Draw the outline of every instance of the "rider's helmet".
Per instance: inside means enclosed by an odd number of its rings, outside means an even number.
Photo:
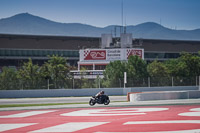
[[[99,92],[102,94],[104,94],[104,91]]]

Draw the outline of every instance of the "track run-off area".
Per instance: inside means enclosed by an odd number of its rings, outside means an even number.
[[[76,133],[158,133],[196,133],[200,132],[200,104],[195,105],[173,105],[151,106],[138,106],[116,107],[107,107],[109,106],[102,107],[80,108],[49,109],[29,110],[7,111],[0,111],[0,132],[5,133],[69,133],[67,132]]]

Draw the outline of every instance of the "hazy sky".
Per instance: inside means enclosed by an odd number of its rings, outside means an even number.
[[[65,23],[80,23],[87,24],[99,27],[104,27],[110,25],[122,24],[121,14],[122,0],[0,0],[0,18],[5,18],[21,13],[25,13],[27,12],[31,14],[49,19],[55,21]],[[200,0],[123,0],[123,14],[124,18],[123,24],[130,25],[134,25],[146,22],[153,22],[160,23],[164,26],[169,28],[186,29],[188,30],[200,28]]]

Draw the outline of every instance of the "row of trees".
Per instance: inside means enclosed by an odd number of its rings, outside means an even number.
[[[30,58],[28,62],[25,62],[19,70],[11,69],[13,68],[3,67],[2,71],[0,74],[0,89],[33,89],[52,88],[60,88],[64,86],[64,87],[69,88],[69,82],[68,80],[70,76],[69,73],[70,69],[71,69],[69,65],[67,65],[66,59],[62,57],[56,56],[51,56],[47,63],[46,61],[42,66],[34,65],[31,59]],[[49,84],[46,84],[48,80]]]
[[[127,72],[127,77],[129,85],[130,84],[137,85],[138,83],[141,84],[137,86],[147,86],[148,78],[149,77],[154,80],[157,79],[157,83],[161,85],[168,85],[165,83],[170,81],[168,80],[172,77],[182,82],[184,78],[188,79],[190,78],[195,79],[191,82],[195,82],[196,78],[196,76],[200,76],[200,56],[198,55],[194,55],[187,53],[182,53],[180,58],[174,59],[173,59],[162,62],[160,62],[157,60],[153,61],[153,62],[148,64],[137,56],[131,56],[128,60],[127,62],[123,62],[119,61],[112,62],[107,66],[104,75],[105,73],[105,78],[103,84],[108,87],[113,86],[119,84],[119,82],[123,81],[124,76],[124,72]]]
[[[167,79],[173,77],[182,82],[184,76],[187,79],[191,77],[195,79],[196,77],[200,75],[200,55],[194,55],[187,53],[183,53],[180,58],[164,61],[165,62],[160,62],[156,60],[151,63],[148,63],[137,56],[132,56],[126,61],[115,61],[110,63],[106,68],[104,74],[104,79],[96,78],[98,79],[92,80],[82,78],[79,80],[74,80],[70,74],[70,70],[75,69],[75,68],[70,67],[67,63],[66,59],[62,57],[56,56],[49,57],[49,60],[41,66],[35,65],[33,64],[31,59],[27,62],[25,62],[19,70],[15,70],[7,67],[3,67],[2,71],[0,74],[0,89],[44,89],[51,88],[49,89],[56,88],[54,89],[63,88],[87,88],[110,87],[117,87],[122,86],[118,84],[123,84],[124,72],[127,72],[128,85],[129,87],[136,86],[147,86],[148,78],[149,76],[152,79],[157,79],[159,82],[156,86],[166,85]]]

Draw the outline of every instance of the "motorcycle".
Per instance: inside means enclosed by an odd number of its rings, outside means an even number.
[[[97,104],[101,104],[108,105],[110,102],[109,97],[107,95],[103,95],[99,97],[99,98],[94,96],[93,95],[89,102],[89,105],[92,106],[96,104],[97,102]]]

